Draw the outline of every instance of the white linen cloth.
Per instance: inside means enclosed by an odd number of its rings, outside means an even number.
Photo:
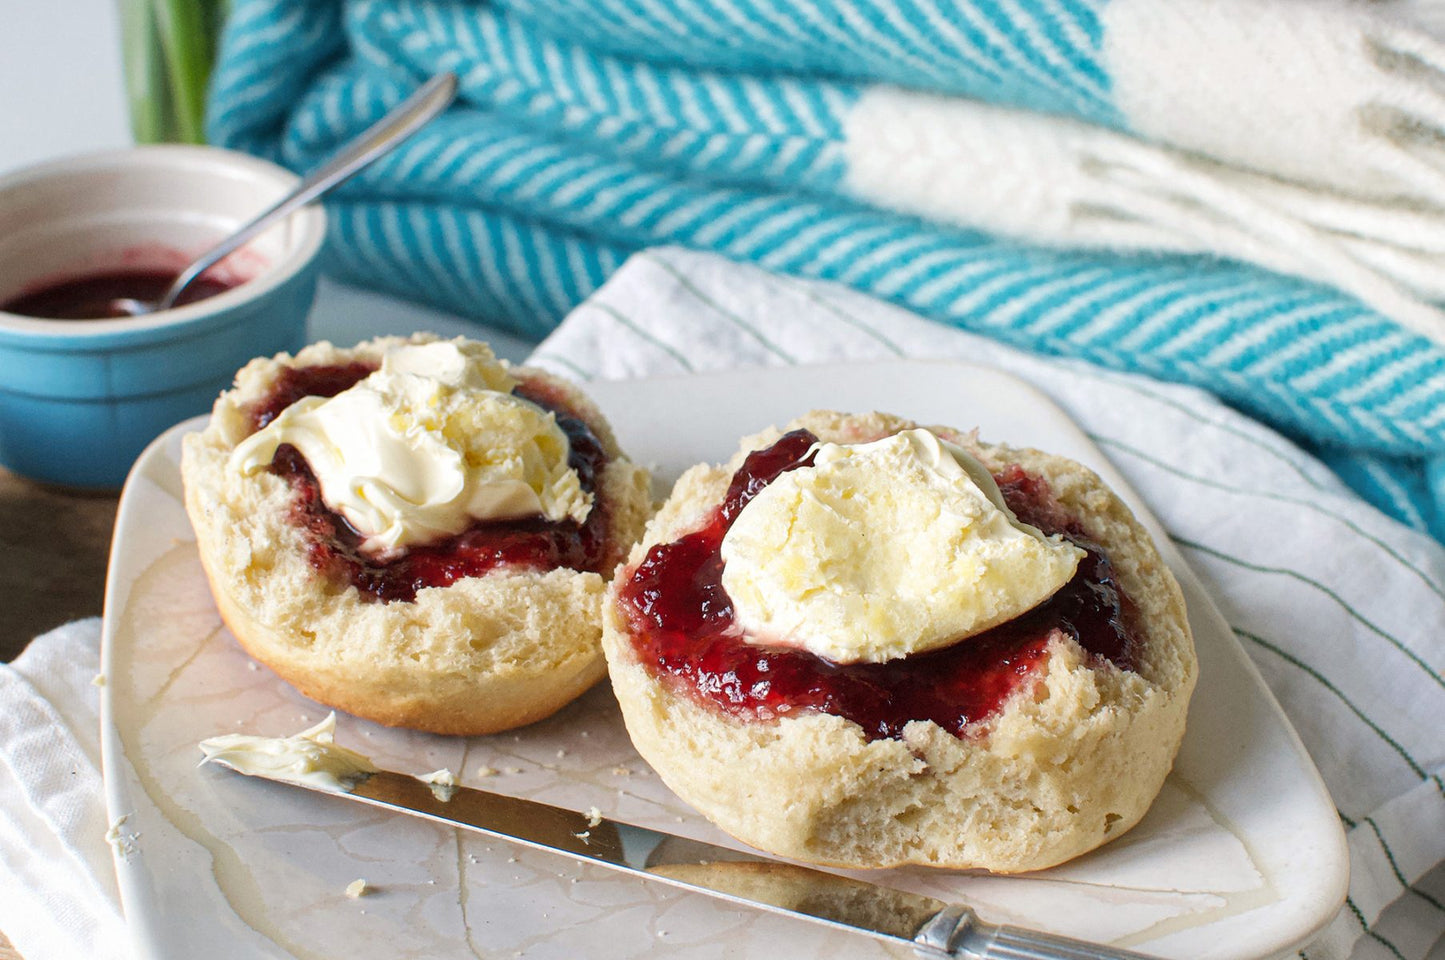
[[[1445,959],[1445,680],[1445,547],[1379,514],[1342,486],[1329,470],[1280,436],[1196,391],[1069,362],[1042,359],[939,325],[844,288],[782,278],[710,255],[667,249],[639,253],[537,349],[532,362],[581,380],[666,375],[750,365],[783,365],[905,356],[966,359],[1014,372],[1052,396],[1084,428],[1149,504],[1201,577],[1289,715],[1319,767],[1347,827],[1353,872],[1348,905],[1314,943],[1299,954],[1305,960]],[[108,852],[97,752],[98,620],[74,623],[37,639],[12,666],[0,667],[0,926],[27,960],[123,957],[122,922]]]
[[[35,640],[11,666],[0,666],[0,928],[27,960],[86,957],[92,960],[121,960],[129,953],[115,875],[106,838],[109,827],[104,804],[100,764],[98,688],[92,682],[99,673],[100,620],[88,619],[70,623]]]

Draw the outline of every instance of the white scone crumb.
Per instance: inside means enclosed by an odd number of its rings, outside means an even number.
[[[318,570],[309,559],[314,540],[291,519],[296,495],[287,479],[264,470],[248,475],[229,467],[234,450],[253,433],[252,414],[287,370],[318,366],[377,365],[396,348],[442,343],[429,335],[378,339],[345,350],[320,342],[295,355],[254,361],[238,373],[235,388],[220,395],[205,431],[185,437],[182,464],[187,513],[195,530],[201,560],[223,619],[245,651],[310,698],[379,723],[451,735],[478,735],[511,729],[546,717],[593,685],[606,672],[599,646],[598,612],[607,579],[652,512],[648,474],[626,460],[596,406],[573,386],[542,371],[514,368],[506,373],[528,391],[587,423],[609,459],[596,477],[595,496],[604,505],[606,553],[594,572],[559,568],[542,571],[504,566],[439,587],[419,588],[414,599],[380,603],[340,576]]]
[[[98,673],[91,679],[91,685],[98,687],[105,687],[108,682],[104,673]]]
[[[864,444],[816,444],[813,464],[782,473],[744,506],[722,541],[722,582],[748,639],[767,646],[796,646],[837,663],[883,662],[953,644],[1023,614],[1054,594],[1072,577],[1085,552],[1059,536],[1049,537],[1012,516],[987,469],[970,454],[923,429],[911,429]]]
[[[346,897],[353,899],[358,899],[367,894],[370,889],[365,878],[358,878],[347,885],[344,892]]]
[[[733,837],[776,855],[839,867],[876,868],[907,864],[1011,872],[1041,869],[1068,860],[1128,831],[1144,815],[1165,779],[1180,741],[1198,669],[1180,590],[1143,528],[1098,477],[1077,463],[1036,451],[989,445],[947,427],[928,428],[942,439],[962,447],[995,475],[1017,467],[1043,481],[1057,508],[1109,557],[1115,578],[1135,608],[1129,670],[1092,655],[1060,630],[1048,635],[1036,671],[994,712],[960,735],[931,721],[913,720],[896,736],[871,738],[858,724],[841,716],[803,710],[773,719],[734,715],[672,678],[662,679],[640,661],[630,632],[636,627],[618,594],[651,548],[699,530],[710,523],[746,453],[774,444],[784,430],[772,429],[746,439],[729,464],[699,465],[684,473],[617,575],[604,610],[604,647],[616,696],[634,746],[676,794]],[[824,443],[865,444],[918,426],[910,421],[880,413],[856,415],[816,410],[782,429],[807,428]]]
[[[590,806],[586,812],[587,824],[590,827],[596,827],[602,822],[603,816],[599,808],[595,806]]]
[[[415,776],[416,779],[428,785],[434,797],[441,802],[449,802],[455,794],[458,784],[455,774],[449,768],[442,768],[427,774]]]
[[[128,861],[136,852],[138,848],[137,844],[140,834],[136,832],[123,830],[124,825],[129,821],[130,815],[126,814],[118,817],[110,825],[104,837],[105,841],[113,848],[122,861]]]
[[[477,769],[476,774],[479,778],[485,778],[497,775],[500,772],[495,768],[488,765],[482,765]]]

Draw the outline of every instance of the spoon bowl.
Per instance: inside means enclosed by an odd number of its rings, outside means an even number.
[[[166,296],[155,302],[149,302],[131,298],[114,298],[110,302],[112,312],[133,316],[140,316],[171,308],[174,304],[181,291],[177,291],[173,297],[168,291]]]

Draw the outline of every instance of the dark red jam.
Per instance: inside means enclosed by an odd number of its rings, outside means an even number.
[[[744,504],[782,473],[811,464],[812,433],[801,430],[784,435],[774,446],[750,454],[733,478],[727,496],[707,526],[674,542],[653,546],[619,592],[630,620],[633,644],[644,666],[733,715],[766,719],[797,712],[820,711],[858,722],[870,739],[898,737],[908,721],[930,720],[962,737],[971,725],[992,715],[1026,679],[1036,675],[1046,659],[1046,644],[1055,629],[1073,638],[1095,657],[1128,669],[1132,664],[1134,608],[1117,583],[1109,560],[1055,501],[1046,481],[1013,465],[996,477],[1006,501],[1020,519],[1050,533],[1059,533],[1088,552],[1074,578],[1051,599],[1018,618],[943,650],[878,664],[839,665],[798,649],[761,647],[744,642],[734,624],[733,606],[721,582],[720,541]]]
[[[0,310],[34,318],[70,320],[111,319],[129,317],[130,313],[116,307],[114,301],[127,298],[152,303],[159,300],[177,278],[177,272],[146,270],[129,270],[70,278],[24,294],[0,305]],[[220,279],[206,274],[187,284],[175,304],[182,306],[215,296],[244,282],[238,279]]]
[[[285,409],[306,395],[330,398],[350,388],[376,370],[373,364],[357,362],[343,365],[319,365],[300,368],[283,367],[263,399],[249,410],[253,430],[259,430],[269,424]]]
[[[291,520],[309,533],[311,564],[321,572],[352,583],[365,595],[383,602],[412,601],[421,588],[446,586],[461,578],[482,575],[503,565],[543,571],[559,567],[581,570],[598,570],[607,555],[607,505],[596,493],[597,480],[607,457],[595,434],[553,391],[523,381],[513,392],[551,411],[570,442],[569,465],[578,473],[582,489],[595,495],[585,523],[538,518],[477,522],[455,536],[426,545],[409,547],[399,556],[381,562],[361,551],[362,536],[323,501],[317,480],[302,455],[289,443],[279,446],[270,471],[289,480],[296,493]],[[368,376],[374,368],[365,363],[289,368],[278,377],[267,396],[249,412],[257,430],[302,396],[334,396]]]

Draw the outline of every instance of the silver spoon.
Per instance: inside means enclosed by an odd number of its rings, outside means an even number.
[[[199,257],[183,270],[160,298],[153,303],[129,298],[117,298],[111,301],[112,308],[131,316],[139,316],[171,308],[185,288],[209,268],[278,221],[321,196],[397,146],[445,109],[455,97],[459,81],[454,73],[445,72],[435,76],[377,122],[341,148],[328,160],[309,174],[288,194]]]

